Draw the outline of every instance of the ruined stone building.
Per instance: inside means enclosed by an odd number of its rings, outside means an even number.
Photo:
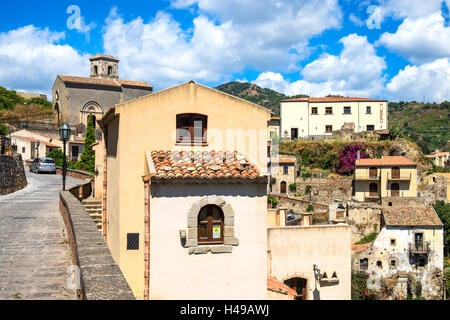
[[[405,299],[409,296],[413,298],[421,296],[427,299],[443,299],[443,225],[432,206],[397,206],[382,206],[381,230],[372,244],[368,244],[356,249],[352,257],[352,270],[366,272],[369,276],[367,284],[368,288],[376,290],[388,299]]]
[[[114,105],[124,102],[152,93],[153,87],[144,82],[125,80],[119,78],[119,59],[111,56],[98,54],[90,58],[91,64],[90,77],[84,77],[65,75],[58,75],[54,83],[52,91],[53,105],[53,109],[55,117],[55,124],[59,126],[63,123],[69,123],[75,135],[79,130],[83,131],[87,123],[87,118],[90,113],[94,116],[94,126],[96,126],[96,121],[101,120],[104,114]]]

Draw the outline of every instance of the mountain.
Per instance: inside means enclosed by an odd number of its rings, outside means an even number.
[[[389,104],[389,127],[397,126],[403,129],[403,134],[409,137],[420,146],[424,153],[428,154],[436,150],[449,150],[450,144],[450,123],[449,119],[450,111],[450,102],[446,101],[439,104],[434,103],[405,102],[401,101],[399,103],[393,102]]]
[[[298,95],[291,97],[270,89],[260,87],[254,84],[250,83],[230,82],[216,87],[216,89],[221,91],[238,97],[246,100],[250,102],[258,104],[265,107],[269,109],[273,112],[275,116],[280,116],[280,100],[291,98],[309,97],[305,95]]]

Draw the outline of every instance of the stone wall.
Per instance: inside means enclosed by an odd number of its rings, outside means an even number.
[[[12,193],[22,189],[27,185],[27,182],[21,156],[12,156],[0,155],[0,195],[4,195]]]
[[[305,193],[306,186],[310,185],[312,189],[311,192],[311,196],[307,196],[309,200],[329,205],[336,199],[341,199],[345,201],[348,201],[352,199],[352,189],[353,178],[349,177],[343,178],[311,178],[307,179],[299,178],[296,179],[297,189],[297,193],[304,195]]]
[[[78,291],[78,296],[80,300],[134,300],[135,298],[119,267],[115,262],[108,247],[93,221],[80,202],[68,191],[60,191],[60,211],[66,227],[71,253],[72,263],[80,268],[80,273],[81,287]]]
[[[348,205],[348,223],[352,229],[352,243],[355,243],[359,241],[364,237],[373,233],[380,233],[381,209],[381,205],[369,203],[365,203],[349,202]]]
[[[434,182],[428,185],[425,190],[419,192],[419,197],[425,200],[426,205],[434,204],[436,201],[440,200],[444,201],[448,201],[447,197],[448,193],[448,185],[447,178],[443,176],[435,176],[432,181]]]

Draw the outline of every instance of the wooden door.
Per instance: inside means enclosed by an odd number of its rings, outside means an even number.
[[[377,168],[373,167],[374,168],[370,168],[369,171],[369,177],[372,178],[376,178],[377,176]]]
[[[399,179],[400,177],[400,168],[396,167],[392,168],[392,178],[395,179]]]
[[[400,189],[399,184],[395,183],[391,185],[391,195],[392,197],[396,197],[400,196]]]
[[[287,189],[287,185],[286,182],[281,182],[280,187],[280,192],[281,194],[285,194]]]
[[[375,183],[371,183],[369,186],[369,193],[371,197],[374,197],[378,196],[378,185]]]
[[[302,278],[291,278],[293,279],[286,280],[284,283],[291,288],[297,292],[297,296],[296,296],[295,300],[306,300],[307,296],[307,289],[306,291],[307,280]]]

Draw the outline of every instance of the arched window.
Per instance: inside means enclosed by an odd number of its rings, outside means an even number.
[[[98,67],[96,66],[94,66],[94,75],[97,76],[98,74]]]
[[[212,205],[208,205],[202,208],[198,216],[198,244],[223,244],[223,240],[224,215],[222,210],[218,206]]]

